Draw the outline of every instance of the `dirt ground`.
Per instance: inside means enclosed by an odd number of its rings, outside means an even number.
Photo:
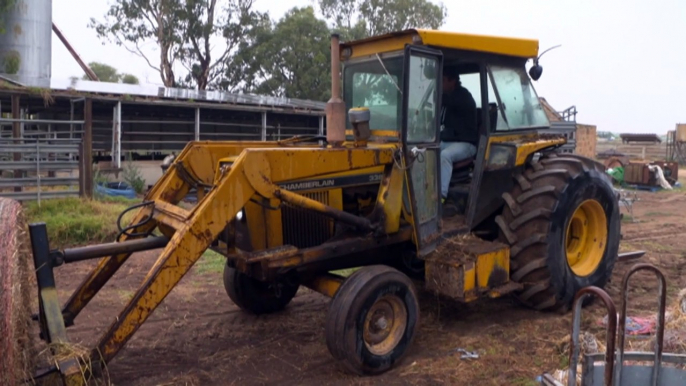
[[[439,299],[421,291],[421,321],[418,335],[405,360],[395,369],[378,377],[366,378],[349,375],[329,356],[324,339],[324,323],[329,299],[303,288],[285,311],[274,315],[255,317],[243,313],[229,300],[222,285],[221,270],[215,264],[195,267],[171,293],[108,367],[112,383],[116,385],[390,385],[534,385],[536,375],[562,367],[566,362],[566,353],[559,352],[558,343],[570,330],[571,314],[561,315],[537,312],[521,307],[510,297],[463,305]],[[656,264],[667,276],[670,301],[686,284],[686,191],[677,192],[639,193],[640,201],[634,205],[634,218],[622,221],[622,251],[644,249],[647,253],[640,261]],[[82,313],[69,330],[70,339],[91,347],[114,320],[141,281],[156,258],[156,250],[135,255]],[[649,276],[640,274],[631,287],[632,316],[647,315],[655,309],[656,282]],[[81,263],[59,268],[57,280],[61,300],[65,300],[93,264]],[[605,314],[598,304],[593,304],[584,311],[584,328],[599,334],[604,329],[596,322]],[[618,264],[608,289],[618,306],[621,277],[634,262]],[[480,359],[460,359],[457,348],[478,351]]]

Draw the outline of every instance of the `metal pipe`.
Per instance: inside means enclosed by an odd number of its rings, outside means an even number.
[[[655,266],[648,264],[636,264],[625,274],[622,284],[623,303],[621,308],[618,332],[619,336],[617,358],[616,357],[617,367],[615,374],[617,384],[621,384],[621,379],[624,357],[624,346],[626,331],[626,314],[629,294],[628,287],[629,280],[636,272],[644,270],[653,272],[659,281],[658,294],[658,315],[656,327],[655,346],[655,350],[653,360],[653,369],[651,385],[656,386],[658,385],[662,359],[665,319],[666,297],[666,280],[663,273]]]
[[[65,263],[69,263],[121,254],[126,254],[165,247],[169,243],[169,238],[162,236],[158,236],[112,243],[103,244],[83,247],[66,249],[62,252],[63,258]]]
[[[37,190],[37,202],[39,209],[41,206],[41,192],[40,159],[40,142],[36,141],[36,168]]]
[[[196,142],[200,140],[200,109],[196,107],[195,112],[194,132],[194,136]]]
[[[95,81],[99,81],[99,78],[97,76],[88,65],[86,65],[62,33],[60,29],[56,26],[54,22],[52,24],[52,30],[57,36],[80,66],[91,80]]]
[[[366,218],[356,216],[351,214],[334,208],[317,201],[295,193],[285,190],[278,190],[275,195],[282,200],[292,205],[306,209],[312,210],[334,219],[356,227],[363,230],[374,231],[375,229],[370,220]]]
[[[23,138],[21,134],[20,119],[21,118],[20,111],[20,99],[19,95],[12,95],[11,100],[11,113],[13,122],[12,127],[12,135],[13,143],[22,143],[21,141],[17,141]],[[22,158],[22,154],[17,152],[13,154],[13,162],[21,162]],[[23,174],[21,170],[15,168],[13,178],[22,178]],[[23,188],[19,187],[15,187],[14,192],[21,192]]]
[[[262,112],[261,114],[262,118],[261,129],[261,141],[266,141],[267,139],[267,114],[266,112]]]
[[[580,344],[579,339],[581,327],[581,311],[584,300],[591,295],[595,295],[602,300],[607,310],[608,322],[606,330],[606,347],[604,377],[604,385],[609,386],[613,386],[615,341],[617,324],[617,316],[616,308],[612,300],[606,292],[597,287],[589,286],[578,291],[575,297],[573,305],[573,319],[569,357],[568,386],[574,386],[577,384],[576,379],[577,369],[580,353]]]
[[[121,102],[118,102],[114,108],[113,126],[112,141],[112,167],[117,169],[121,168],[121,138],[122,134],[121,119]]]
[[[645,255],[646,251],[632,251],[634,252],[630,252],[622,253],[618,254],[617,262],[623,262],[632,260],[637,259]]]
[[[82,120],[55,120],[35,119],[31,119],[9,118],[0,118],[0,122],[17,123],[47,124],[82,124],[85,122]]]
[[[331,34],[331,61],[332,93],[331,98],[326,105],[327,129],[327,141],[334,147],[339,147],[345,140],[345,104],[341,97],[340,51],[339,34]]]

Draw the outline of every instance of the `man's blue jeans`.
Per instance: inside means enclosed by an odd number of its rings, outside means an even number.
[[[441,159],[441,194],[443,199],[447,197],[449,185],[453,170],[453,164],[466,159],[472,157],[476,154],[476,147],[470,143],[462,142],[440,142],[441,151],[440,155]]]

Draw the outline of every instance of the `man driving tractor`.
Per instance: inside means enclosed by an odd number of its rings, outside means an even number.
[[[453,168],[453,164],[475,156],[478,141],[477,120],[477,111],[476,104],[470,92],[461,84],[457,67],[446,67],[443,76],[443,96],[441,117],[441,194],[444,205],[443,212],[445,216],[451,217],[457,214],[457,207],[447,196]]]

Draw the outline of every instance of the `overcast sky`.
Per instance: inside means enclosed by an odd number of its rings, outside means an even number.
[[[559,111],[575,104],[579,112],[578,122],[598,125],[598,130],[620,132],[648,132],[662,134],[674,129],[676,122],[686,122],[686,77],[683,72],[686,61],[686,1],[674,0],[647,1],[640,0],[450,0],[445,2],[449,15],[442,30],[460,32],[531,38],[540,40],[540,50],[559,44],[563,46],[545,54],[541,60],[544,70],[542,78],[534,84],[539,95],[545,98]],[[112,65],[120,71],[134,74],[144,83],[161,84],[158,74],[140,58],[117,46],[103,44],[87,25],[91,17],[102,19],[108,8],[109,0],[53,0],[53,19],[85,61],[98,61]],[[57,78],[81,76],[83,72],[53,33],[52,62],[52,77]],[[273,18],[279,18],[291,7],[309,5],[313,0],[256,0],[256,7],[263,11],[269,11]]]

